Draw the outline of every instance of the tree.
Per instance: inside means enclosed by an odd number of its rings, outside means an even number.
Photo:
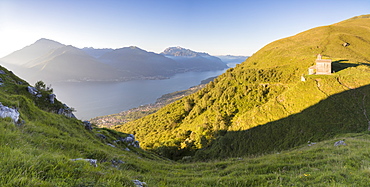
[[[53,93],[53,88],[52,90],[51,85],[48,86],[48,88],[44,82],[40,80],[41,81],[37,81],[35,84],[35,87],[36,89],[46,91],[50,93]]]

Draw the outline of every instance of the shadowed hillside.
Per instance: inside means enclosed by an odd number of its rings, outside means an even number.
[[[209,147],[197,152],[197,159],[207,160],[211,158],[230,157],[237,157],[243,155],[252,155],[264,153],[272,153],[298,146],[310,142],[315,142],[325,140],[344,133],[351,132],[363,132],[370,128],[370,121],[369,117],[370,107],[370,85],[366,85],[358,88],[349,90],[336,94],[332,95],[312,106],[296,114],[252,128],[248,130],[240,131],[229,131],[223,136],[214,141]]]

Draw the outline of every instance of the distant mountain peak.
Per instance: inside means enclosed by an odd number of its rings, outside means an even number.
[[[50,39],[42,38],[38,40],[33,44],[40,44],[51,43],[55,44],[64,45],[56,41]]]
[[[175,47],[170,47],[164,50],[161,54],[167,56],[180,56],[187,57],[204,56],[209,56],[209,54],[205,53],[201,53],[193,51],[189,49],[184,48],[179,46]]]
[[[139,47],[135,46],[131,46],[128,48],[133,49],[141,49]]]

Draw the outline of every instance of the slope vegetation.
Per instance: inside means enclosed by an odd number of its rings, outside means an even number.
[[[165,107],[153,114],[117,128],[118,130],[135,134],[145,149],[152,149],[163,155],[177,159],[185,155],[191,155],[194,150],[203,149],[197,153],[197,158],[201,159],[208,158],[210,152],[213,157],[221,157],[238,156],[248,154],[258,154],[275,150],[286,149],[304,143],[309,140],[314,141],[325,139],[341,133],[364,131],[368,129],[368,109],[369,105],[367,87],[370,82],[370,70],[368,66],[370,55],[367,51],[370,47],[370,19],[366,16],[361,16],[331,25],[312,29],[287,38],[270,43],[249,58],[243,63],[229,70],[198,92]],[[317,54],[322,54],[323,58],[333,59],[333,75],[307,75],[307,69],[314,64]],[[302,81],[303,76],[307,81]]]

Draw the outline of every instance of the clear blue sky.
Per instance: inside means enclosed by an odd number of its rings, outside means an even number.
[[[48,38],[69,45],[80,47],[109,48],[117,48],[129,46],[137,46],[145,50],[159,53],[169,46],[180,46],[201,52],[207,52],[213,55],[251,55],[265,45],[275,40],[290,36],[314,27],[332,24],[359,15],[370,14],[370,0],[257,0],[107,0],[5,0],[0,0],[0,58],[41,38]]]

